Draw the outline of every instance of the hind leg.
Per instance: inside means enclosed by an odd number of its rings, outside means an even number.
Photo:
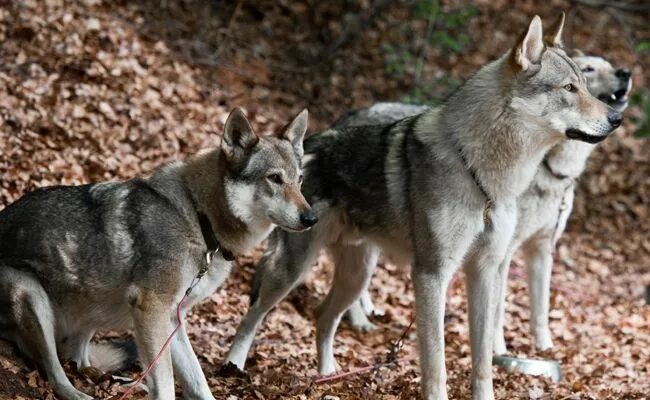
[[[504,330],[505,324],[505,312],[507,292],[508,274],[514,251],[513,249],[509,249],[504,259],[499,266],[497,274],[497,280],[494,286],[494,298],[496,303],[495,328],[493,337],[494,341],[493,350],[496,355],[502,355],[507,354],[507,346],[505,340]]]
[[[0,276],[0,287],[5,297],[0,303],[8,304],[9,310],[2,310],[6,318],[11,319],[12,332],[7,335],[11,337],[22,351],[42,366],[55,393],[64,400],[91,400],[91,397],[74,388],[66,375],[57,355],[54,323],[55,317],[48,295],[39,283],[30,277],[17,272],[13,273],[6,270]]]
[[[333,352],[334,336],[342,315],[353,303],[358,301],[362,291],[366,289],[375,267],[379,250],[371,244],[364,243],[359,245],[335,246],[330,248],[336,268],[333,283],[330,291],[317,310],[317,338],[319,373],[325,375],[334,373],[337,367]]]
[[[552,337],[549,326],[550,290],[553,263],[552,252],[552,243],[550,238],[546,237],[532,237],[523,247],[525,260],[527,265],[528,285],[530,294],[531,314],[530,322],[532,331],[537,349],[542,350],[546,350],[553,347]]]
[[[386,313],[384,310],[376,307],[372,299],[369,289],[365,289],[362,293],[359,299],[359,302],[363,310],[366,315],[382,316]]]
[[[94,334],[93,330],[85,331],[76,333],[67,337],[64,342],[64,357],[75,362],[79,368],[91,367],[91,364],[89,358],[89,354],[90,342]]]
[[[376,327],[367,316],[372,314],[370,313],[367,314],[360,299],[356,300],[346,312],[345,315],[349,322],[351,328],[356,331],[363,332],[367,332],[376,329]]]
[[[224,364],[232,363],[240,369],[244,368],[248,352],[253,342],[255,334],[263,319],[270,310],[283,299],[300,280],[303,275],[314,263],[322,244],[322,240],[317,228],[305,233],[292,233],[276,230],[269,245],[269,249],[260,262],[255,273],[253,292],[251,296],[251,306],[241,322],[229,351],[225,359]]]
[[[346,316],[349,320],[352,329],[359,331],[369,331],[375,329],[376,327],[367,317],[371,315],[383,315],[383,311],[376,309],[372,301],[368,287],[366,286],[361,293],[358,300],[355,301],[346,312]],[[368,255],[364,260],[360,261],[366,264],[363,268],[371,268],[373,271],[378,261],[379,251],[375,251]]]

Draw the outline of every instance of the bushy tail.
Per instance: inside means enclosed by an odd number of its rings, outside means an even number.
[[[137,350],[134,341],[130,339],[122,342],[96,343],[92,343],[89,350],[89,356],[91,365],[103,371],[111,372],[129,369],[133,367],[137,360]]]

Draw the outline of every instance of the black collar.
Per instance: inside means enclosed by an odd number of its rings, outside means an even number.
[[[543,165],[550,174],[557,179],[562,180],[564,180],[570,178],[570,176],[559,173],[553,170],[549,163],[548,158],[544,157],[543,161]]]
[[[475,171],[469,164],[464,154],[462,149],[458,143],[457,147],[457,151],[461,160],[461,161],[465,168],[469,173],[476,186],[484,196],[486,199],[483,215],[484,223],[487,224],[490,220],[490,212],[494,204],[494,202],[482,184]]]
[[[222,246],[219,242],[213,229],[209,219],[207,215],[201,212],[197,212],[197,216],[199,221],[202,234],[208,250],[208,262],[217,252],[221,252],[222,257],[227,261],[231,261],[235,259],[235,257],[233,253]]]

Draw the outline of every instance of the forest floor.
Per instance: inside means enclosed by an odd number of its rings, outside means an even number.
[[[234,106],[244,106],[257,132],[276,131],[305,106],[309,108],[311,130],[323,128],[345,112],[380,100],[421,99],[426,85],[431,100],[440,99],[453,85],[508,49],[536,12],[548,23],[563,10],[568,11],[567,44],[632,69],[635,88],[647,87],[649,56],[632,52],[630,40],[649,39],[648,16],[554,0],[537,5],[532,2],[482,1],[473,7],[477,12],[466,28],[469,40],[460,52],[422,45],[428,22],[413,16],[405,1],[394,2],[370,19],[371,1],[350,2],[290,1],[202,1],[0,0],[0,208],[35,187],[130,178],[218,143],[225,118]],[[574,212],[556,252],[553,280],[551,322],[555,349],[538,353],[531,344],[525,270],[516,258],[509,287],[506,339],[513,355],[559,360],[565,377],[560,383],[494,368],[497,399],[650,399],[650,306],[644,305],[643,290],[650,282],[650,141],[633,138],[634,126],[628,117],[622,129],[596,149],[578,186]],[[328,394],[343,399],[414,399],[420,393],[414,328],[406,336],[397,365],[323,384],[310,384],[317,375],[313,310],[327,292],[332,267],[323,256],[303,287],[298,288],[269,315],[258,334],[245,375],[219,372],[225,351],[248,304],[249,281],[260,251],[239,258],[237,268],[225,286],[192,312],[187,326],[216,399],[319,399]],[[378,329],[368,333],[354,333],[344,321],[337,334],[335,355],[345,371],[385,360],[392,341],[398,339],[413,317],[413,297],[408,271],[383,261],[372,281],[372,296],[387,315],[375,320]],[[470,353],[463,279],[456,279],[449,293],[445,335],[449,394],[452,399],[470,398]],[[42,376],[6,342],[0,342],[0,399],[55,398]],[[74,385],[99,398],[109,398],[123,390],[120,385],[66,365]],[[346,31],[346,16],[362,15],[359,31]],[[447,8],[467,7],[463,1],[445,2]],[[639,115],[640,110],[632,106],[625,115]],[[404,61],[399,54],[415,54]],[[347,39],[336,45],[341,34]]]

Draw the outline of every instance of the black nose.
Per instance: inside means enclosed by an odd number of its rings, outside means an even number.
[[[622,114],[619,112],[614,111],[610,111],[607,116],[607,119],[613,128],[616,128],[621,125],[622,119]]]
[[[618,78],[622,80],[626,80],[630,78],[631,76],[631,72],[629,69],[624,68],[616,70],[615,75]]]
[[[318,222],[318,218],[313,211],[310,210],[300,215],[300,222],[306,227],[310,227],[317,223]]]

